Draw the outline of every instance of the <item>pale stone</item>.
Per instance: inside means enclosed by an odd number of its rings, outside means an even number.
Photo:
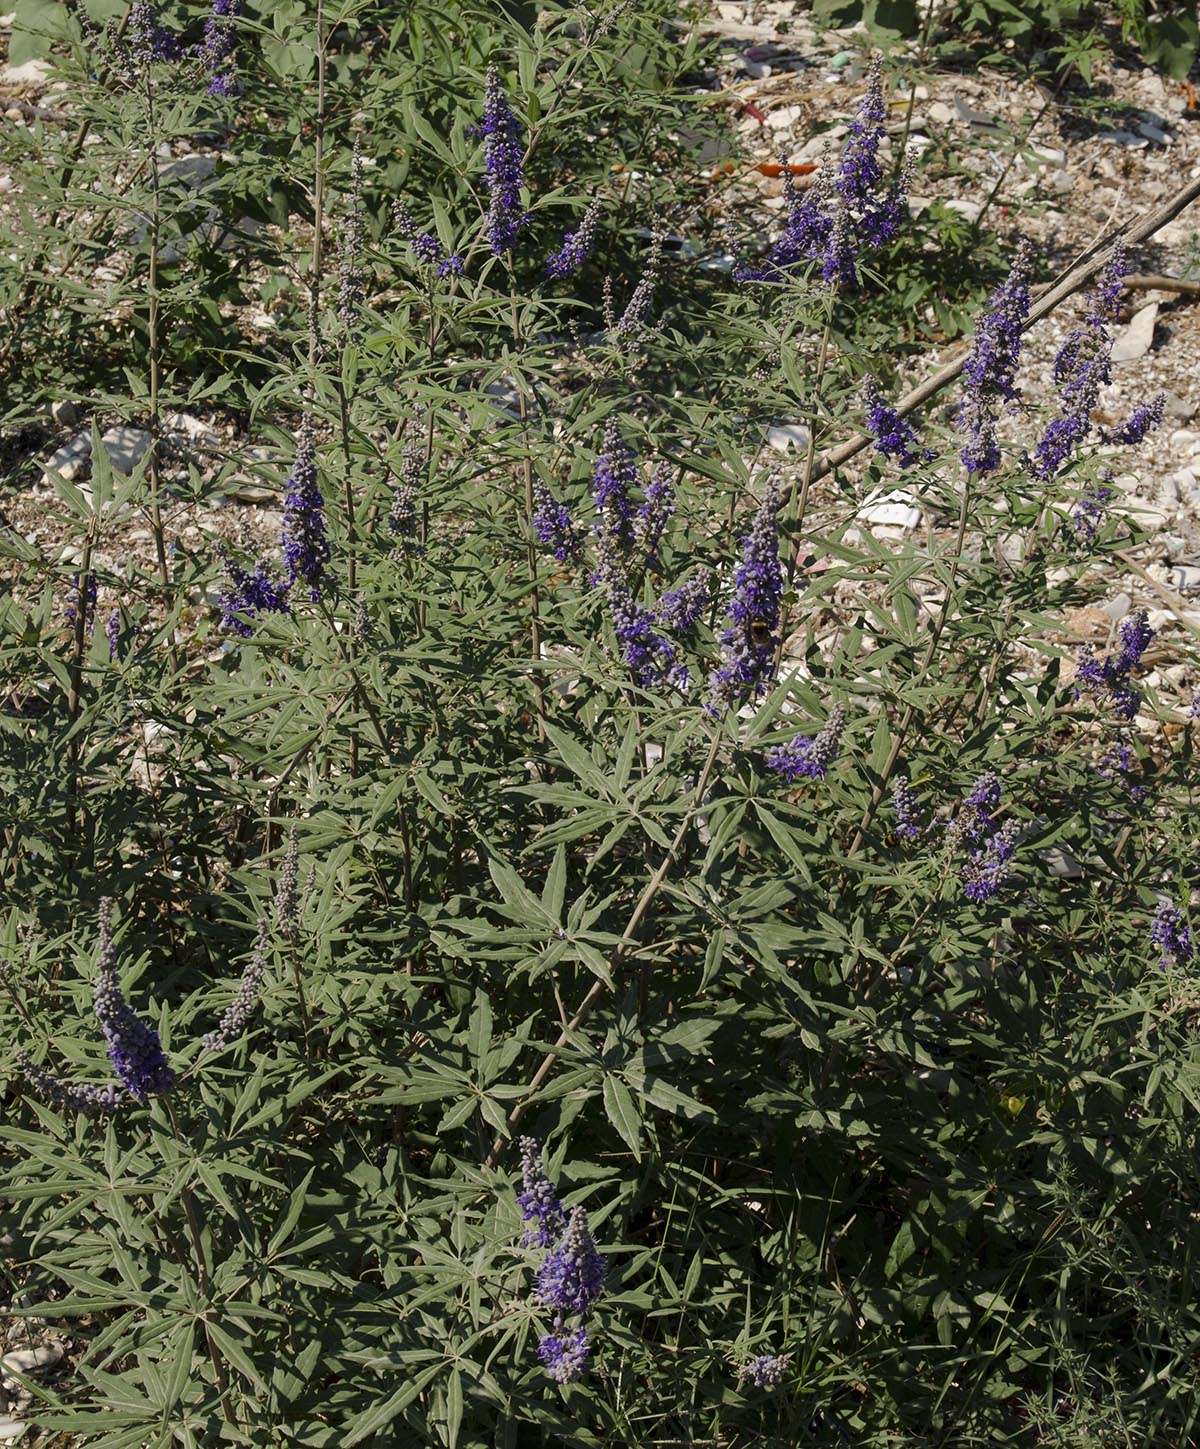
[[[1154,301],[1139,309],[1113,345],[1112,360],[1118,362],[1136,360],[1146,355],[1152,345],[1159,304]]]
[[[54,1343],[47,1343],[40,1346],[12,1351],[0,1358],[0,1370],[6,1375],[17,1373],[26,1375],[53,1367],[63,1358],[63,1349]],[[5,1379],[10,1384],[16,1381]]]
[[[799,424],[785,424],[767,428],[767,445],[779,453],[786,453],[793,447],[797,452],[808,447],[808,430]]]
[[[149,450],[152,440],[150,432],[120,423],[104,433],[101,440],[105,448],[114,471],[126,475],[131,474]]]
[[[79,472],[91,454],[92,440],[90,432],[80,434],[58,449],[43,465],[43,469],[46,474],[56,473],[71,481]]]
[[[42,86],[47,82],[52,71],[52,65],[48,60],[41,58],[33,58],[17,66],[7,65],[0,68],[0,84],[11,86]]]
[[[893,529],[908,533],[920,525],[921,512],[914,504],[910,495],[901,490],[893,490],[889,492],[877,492],[869,495],[858,512],[857,517],[872,527],[873,532],[878,528]]]

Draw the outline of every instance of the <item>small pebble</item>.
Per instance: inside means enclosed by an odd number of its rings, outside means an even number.
[[[37,1371],[51,1368],[63,1358],[63,1349],[54,1343],[47,1343],[37,1347],[11,1351],[0,1358],[0,1369],[6,1376],[15,1372],[27,1375]],[[15,1380],[5,1379],[6,1384],[13,1387]]]

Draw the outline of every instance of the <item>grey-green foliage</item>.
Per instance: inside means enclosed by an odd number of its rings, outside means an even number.
[[[1160,967],[1148,925],[1160,892],[1186,907],[1193,881],[1192,740],[1169,696],[1150,690],[1131,775],[1096,769],[1116,731],[1062,679],[1061,617],[1096,590],[1094,563],[1130,538],[1119,506],[1089,552],[1076,546],[1067,515],[1100,466],[1093,457],[1035,496],[1019,465],[976,483],[967,557],[953,557],[957,440],[930,427],[943,459],[906,480],[939,530],[896,544],[852,527],[864,492],[895,477],[883,463],[837,481],[785,602],[803,637],[803,669],[773,686],[751,718],[713,717],[703,705],[739,544],[765,480],[755,453],[765,425],[786,414],[814,417],[825,444],[853,429],[865,302],[807,284],[749,290],[668,268],[651,332],[632,349],[603,336],[598,303],[606,269],[621,305],[638,278],[642,193],[610,180],[612,163],[649,172],[657,215],[691,226],[686,88],[700,54],[656,13],[629,12],[596,37],[563,12],[527,32],[495,10],[348,9],[331,43],[330,107],[388,161],[371,195],[370,304],[361,344],[347,341],[327,276],[316,350],[304,327],[311,228],[313,6],[292,4],[242,53],[247,103],[220,118],[234,156],[212,201],[228,217],[256,194],[271,225],[235,253],[283,307],[270,355],[183,351],[161,378],[160,407],[232,394],[287,448],[302,400],[317,424],[337,587],[234,638],[216,623],[222,569],[209,541],[176,547],[167,574],[103,554],[121,506],[148,511],[149,463],[122,481],[97,442],[91,492],[59,479],[54,507],[65,537],[106,557],[96,632],[63,624],[64,596],[77,567],[6,530],[0,625],[0,872],[6,904],[3,1038],[64,1075],[98,1082],[109,1069],[90,1007],[94,903],[115,895],[123,985],[181,1073],[173,1093],[105,1120],[69,1120],[9,1079],[3,1125],[6,1270],[19,1309],[68,1335],[70,1373],[31,1384],[36,1422],[88,1445],[883,1445],[1186,1444],[1195,1433],[1196,1007],[1186,969]],[[540,658],[533,651],[525,468],[591,526],[590,469],[611,415],[642,456],[673,460],[678,507],[644,598],[708,565],[720,589],[686,656],[697,682],[686,696],[634,688],[586,565],[534,555]],[[568,1206],[583,1204],[608,1266],[587,1379],[560,1391],[535,1356],[551,1319],[532,1291],[539,1253],[522,1246],[515,1148],[489,1156],[520,1106]],[[1022,831],[1015,874],[996,901],[971,906],[939,825],[907,844],[875,788],[908,709],[901,765],[936,821],[990,769]],[[466,132],[494,58],[537,142],[530,164],[535,224],[510,270],[480,243],[479,144]],[[116,248],[132,267],[114,299],[140,327],[147,317],[146,249],[122,224],[154,199],[67,187],[26,246]],[[261,1012],[243,1041],[205,1057],[199,1043],[231,1001],[295,830],[298,920],[271,934]],[[47,263],[23,349],[49,387],[69,379],[75,330],[114,301]],[[767,747],[819,726],[838,701],[851,711],[842,757],[825,780],[790,788],[764,766]],[[539,262],[599,186],[613,186],[598,258],[576,287],[542,287]],[[470,259],[462,281],[432,277],[381,222],[397,185],[419,219]],[[100,139],[79,161],[141,145],[136,95],[100,83],[86,92]],[[207,294],[203,249],[161,279],[163,324]],[[411,448],[419,448],[418,537],[394,538],[385,522]],[[139,343],[104,411],[148,417],[147,358]],[[330,212],[346,215],[347,130],[326,129]],[[790,1355],[787,1380],[771,1395],[737,1379],[737,1366],[766,1353]],[[173,96],[156,124],[185,135],[212,119],[195,97]],[[927,580],[950,596],[933,667],[917,668],[931,634]],[[187,202],[161,196],[160,236],[174,235]],[[115,602],[122,632],[116,660],[100,625]],[[816,387],[824,324],[835,349]]]

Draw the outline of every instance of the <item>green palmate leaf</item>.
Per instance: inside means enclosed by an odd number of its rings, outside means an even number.
[[[603,1083],[603,1094],[605,1109],[611,1123],[639,1161],[641,1156],[641,1124],[633,1099],[623,1082],[614,1075],[606,1074]]]

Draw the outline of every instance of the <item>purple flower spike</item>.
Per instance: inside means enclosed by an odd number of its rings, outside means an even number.
[[[242,0],[213,0],[210,14],[206,20],[203,40],[194,50],[195,55],[211,74],[207,94],[217,97],[230,97],[239,95],[242,89],[241,82],[232,70],[226,68],[234,48],[235,22],[242,9]]]
[[[566,1220],[555,1189],[546,1175],[542,1164],[541,1149],[533,1138],[525,1136],[520,1139],[523,1191],[518,1195],[517,1202],[521,1209],[523,1220],[534,1225],[526,1229],[523,1235],[523,1242],[526,1247],[551,1247],[563,1233]]]
[[[115,1111],[120,1105],[119,1091],[114,1083],[101,1087],[85,1084],[77,1084],[56,1075],[34,1063],[31,1057],[21,1048],[13,1053],[18,1066],[35,1095],[46,1103],[89,1116]]]
[[[99,925],[100,953],[94,990],[94,1011],[104,1031],[111,1060],[119,1080],[138,1101],[145,1101],[148,1096],[168,1091],[175,1077],[163,1052],[157,1032],[141,1021],[125,1001],[119,986],[111,922],[113,901],[107,898],[101,902]]]
[[[973,850],[963,869],[962,876],[965,896],[970,900],[979,903],[992,899],[997,893],[1011,870],[1016,841],[1020,831],[1019,822],[1009,821],[997,830],[979,847]]]
[[[259,922],[258,933],[254,951],[244,971],[235,997],[220,1019],[216,1030],[202,1038],[205,1051],[215,1051],[225,1047],[242,1035],[257,1006],[266,970],[266,954],[268,925],[265,919]]]
[[[735,575],[735,595],[728,612],[729,626],[722,635],[723,659],[711,676],[712,696],[709,707],[711,713],[718,713],[720,705],[743,702],[762,693],[773,671],[775,650],[779,641],[783,579],[779,558],[777,513],[780,500],[777,481],[772,478],[749,534],[742,539],[743,557]]]
[[[252,572],[247,570],[226,554],[225,563],[231,586],[219,599],[224,627],[243,638],[253,635],[252,621],[263,613],[290,613],[287,584],[274,579],[263,562],[258,563]]]
[[[881,68],[876,60],[868,71],[867,86],[857,114],[851,124],[835,183],[836,191],[846,206],[863,213],[874,205],[882,176],[882,165],[879,159],[879,149],[885,133],[886,105],[883,97]]]
[[[670,464],[664,461],[657,464],[654,469],[635,523],[635,531],[647,567],[657,563],[659,547],[669,519],[675,510],[674,493]]]
[[[625,309],[616,325],[616,332],[622,337],[637,337],[646,327],[655,289],[659,279],[662,257],[662,235],[656,231],[652,236],[644,270],[630,297]]]
[[[1044,481],[1052,478],[1092,431],[1092,413],[1097,404],[1101,387],[1110,381],[1112,343],[1111,324],[1116,315],[1124,275],[1130,270],[1124,254],[1119,248],[1114,251],[1093,292],[1089,294],[1089,309],[1082,325],[1074,330],[1061,347],[1054,364],[1054,378],[1062,394],[1059,414],[1050,422],[1030,461],[1031,470]]]
[[[659,624],[677,636],[685,635],[695,626],[709,601],[711,593],[710,577],[706,574],[687,581],[676,588],[663,593],[656,606],[655,611]]]
[[[86,575],[85,587],[80,591],[80,577],[78,573],[73,576],[72,586],[68,592],[64,614],[67,623],[74,626],[82,609],[85,633],[90,637],[93,627],[98,595],[98,586],[96,576],[90,572]]]
[[[896,835],[904,839],[911,841],[916,839],[921,832],[922,826],[921,821],[923,813],[919,800],[907,777],[897,777],[893,784],[893,807],[896,817]]]
[[[585,262],[593,245],[600,212],[603,202],[602,197],[598,195],[593,199],[577,228],[565,234],[560,249],[547,260],[546,271],[549,280],[564,280],[573,276]]]
[[[539,1300],[559,1315],[559,1320],[570,1315],[586,1315],[600,1294],[604,1275],[603,1261],[597,1251],[588,1225],[586,1211],[581,1207],[575,1207],[559,1242],[547,1256],[539,1270],[537,1288]]]
[[[616,419],[610,419],[606,425],[602,451],[596,460],[593,475],[593,496],[597,513],[597,533],[607,533],[619,542],[626,543],[632,540],[633,507],[630,493],[637,480],[636,454],[622,439]]]
[[[590,1348],[585,1328],[579,1327],[574,1334],[554,1334],[546,1336],[539,1343],[538,1354],[552,1379],[563,1386],[577,1382],[585,1372],[590,1354]]]
[[[841,737],[846,724],[846,710],[839,703],[830,712],[827,723],[815,737],[796,735],[789,743],[777,746],[768,752],[766,764],[792,784],[802,778],[825,779],[831,764],[839,757]]]
[[[1102,440],[1107,444],[1135,446],[1141,443],[1149,433],[1155,430],[1162,422],[1166,397],[1160,393],[1151,400],[1138,403],[1124,424],[1112,432],[1102,434]]]
[[[1156,633],[1149,627],[1146,610],[1139,610],[1126,616],[1120,625],[1118,653],[1114,656],[1109,654],[1101,663],[1090,644],[1084,646],[1077,660],[1075,694],[1077,700],[1086,691],[1098,706],[1110,708],[1118,718],[1129,721],[1136,715],[1142,699],[1141,691],[1130,679],[1131,672],[1140,667],[1142,655]]]
[[[326,529],[323,498],[319,487],[314,437],[310,423],[305,418],[300,427],[295,461],[285,492],[282,531],[283,556],[287,567],[289,587],[301,579],[308,587],[310,599],[314,602],[318,600],[332,552]]]
[[[126,31],[128,54],[135,69],[144,73],[152,63],[177,61],[183,50],[177,37],[159,23],[156,5],[149,0],[135,0],[130,8]]]
[[[882,395],[875,378],[868,376],[862,385],[862,396],[865,409],[867,430],[875,440],[877,451],[896,462],[902,470],[916,462],[931,460],[934,455],[931,450],[919,448],[916,430],[889,405]]]
[[[738,1371],[739,1384],[748,1380],[758,1388],[771,1392],[783,1381],[790,1363],[790,1355],[760,1355],[740,1367]]]
[[[1161,951],[1161,963],[1164,967],[1170,964],[1184,965],[1191,961],[1194,953],[1190,937],[1190,931],[1181,911],[1163,898],[1159,902],[1151,928],[1151,942]]]
[[[1084,549],[1093,544],[1106,520],[1108,504],[1117,496],[1115,489],[1104,484],[1097,484],[1087,490],[1080,499],[1070,518],[1070,524],[1076,546]]]
[[[485,228],[494,255],[501,256],[513,249],[519,233],[528,224],[528,215],[521,203],[523,172],[522,128],[511,110],[495,66],[490,66],[487,75],[483,118],[478,130],[484,141],[485,181],[490,199]]]
[[[577,555],[581,546],[581,540],[572,522],[569,511],[564,504],[557,500],[541,480],[534,481],[534,512],[532,520],[534,530],[539,540],[559,562],[565,562]]]
[[[656,631],[656,614],[633,601],[622,579],[607,570],[604,582],[616,634],[636,683],[643,688],[658,688],[668,684],[685,691],[689,684],[689,671],[678,662],[674,643]]]
[[[1032,251],[1028,243],[1023,243],[1006,280],[993,294],[978,327],[963,369],[963,393],[956,424],[968,438],[960,457],[970,473],[986,473],[998,467],[1002,457],[995,432],[999,402],[1013,403],[1019,395],[1015,382],[1023,331],[1029,310]]]

